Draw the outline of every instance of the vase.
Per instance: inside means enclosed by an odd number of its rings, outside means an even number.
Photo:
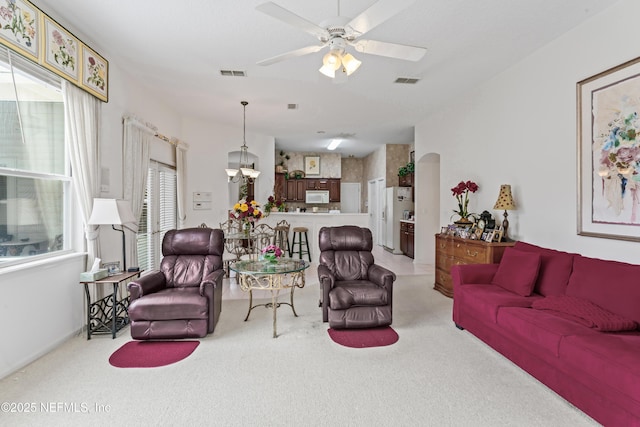
[[[453,223],[459,226],[468,226],[473,224],[473,221],[469,220],[468,217],[462,217],[458,220]]]
[[[265,260],[269,262],[270,263],[277,263],[277,256],[273,253],[265,253],[263,256]]]
[[[245,235],[249,236],[250,235],[251,225],[249,221],[246,221],[243,226],[243,230]]]

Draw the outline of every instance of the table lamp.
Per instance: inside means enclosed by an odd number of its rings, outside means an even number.
[[[125,226],[125,224],[138,224],[132,212],[129,202],[124,200],[110,199],[95,198],[93,202],[93,209],[88,224],[93,225],[112,225],[113,229],[122,233],[123,268],[123,271],[127,271],[124,227],[134,232],[131,228]],[[121,225],[120,229],[116,229],[115,225]]]
[[[508,236],[507,232],[509,224],[508,219],[507,220],[508,215],[507,210],[515,210],[516,208],[512,195],[510,185],[501,185],[499,195],[497,200],[494,206],[494,209],[499,210],[504,210],[503,230],[503,238],[506,242],[508,240]]]

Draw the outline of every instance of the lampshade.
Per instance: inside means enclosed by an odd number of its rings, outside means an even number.
[[[498,198],[494,206],[494,209],[501,210],[517,210],[512,196],[511,189],[510,185],[501,185],[501,186]]]
[[[344,67],[348,76],[349,76],[358,69],[361,64],[362,63],[350,54],[348,53],[342,57],[342,64]]]
[[[94,199],[93,208],[88,224],[97,225],[105,224],[114,225],[120,225],[133,223],[136,224],[137,222],[132,212],[129,202],[124,200],[110,199],[98,198]]]

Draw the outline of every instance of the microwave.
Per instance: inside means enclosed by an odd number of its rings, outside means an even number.
[[[305,202],[308,204],[329,204],[329,190],[307,190],[306,193]]]

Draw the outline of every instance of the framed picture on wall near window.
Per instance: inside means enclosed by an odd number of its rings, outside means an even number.
[[[75,83],[78,82],[80,74],[79,69],[81,65],[79,60],[80,50],[79,40],[50,18],[44,15],[44,30],[43,65],[54,72]]]
[[[320,175],[320,156],[304,156],[304,171],[307,176]]]
[[[22,0],[6,1],[6,6],[0,8],[0,43],[3,44],[36,62],[38,61],[41,33],[39,22],[40,22],[40,11],[28,2]]]

